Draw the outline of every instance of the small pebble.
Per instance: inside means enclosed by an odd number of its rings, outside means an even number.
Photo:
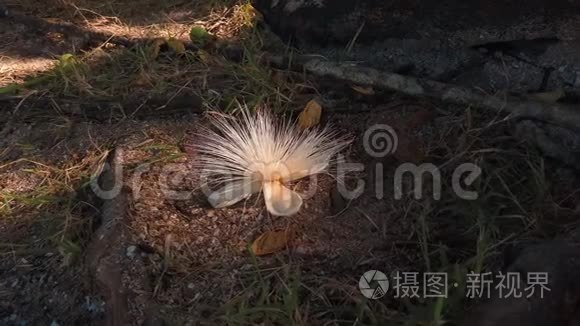
[[[126,255],[127,257],[132,258],[135,256],[137,249],[137,247],[133,245],[127,247],[126,251]]]
[[[297,255],[308,255],[308,249],[302,246],[298,246],[294,248],[293,252]]]

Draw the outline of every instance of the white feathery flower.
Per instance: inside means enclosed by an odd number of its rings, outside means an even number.
[[[295,124],[287,120],[277,122],[265,109],[253,114],[246,108],[242,108],[240,117],[220,114],[210,116],[210,123],[213,128],[208,128],[199,133],[201,140],[197,147],[199,155],[199,164],[206,176],[213,176],[221,188],[209,194],[208,200],[213,207],[218,208],[226,207],[259,192],[263,192],[267,210],[272,214],[278,216],[288,216],[297,213],[303,202],[299,194],[285,186],[288,182],[324,172],[328,167],[332,158],[350,143],[348,139],[327,128],[302,130]]]

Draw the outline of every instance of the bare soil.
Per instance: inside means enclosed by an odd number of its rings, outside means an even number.
[[[543,157],[535,148],[514,138],[514,125],[500,116],[381,92],[370,95],[339,83],[256,66],[252,59],[234,68],[213,52],[208,58],[161,55],[150,62],[116,47],[104,44],[98,61],[87,60],[88,72],[76,72],[50,83],[22,89],[18,104],[0,105],[0,325],[82,325],[121,324],[172,325],[271,325],[285,324],[316,325],[409,323],[426,325],[434,321],[434,302],[420,299],[407,302],[388,296],[380,300],[365,300],[358,288],[359,277],[368,270],[397,271],[449,271],[453,282],[463,283],[466,270],[477,268],[494,271],[502,268],[503,251],[511,245],[567,237],[578,226],[578,171]],[[353,144],[343,153],[347,162],[363,164],[365,170],[349,174],[346,183],[350,188],[364,181],[364,193],[353,201],[337,196],[335,172],[320,176],[315,185],[305,180],[292,185],[301,193],[313,186],[317,190],[297,215],[286,218],[269,216],[259,195],[226,209],[212,209],[200,189],[199,172],[194,168],[196,133],[204,115],[185,111],[166,116],[124,116],[118,112],[135,112],[136,107],[121,107],[120,111],[105,110],[107,118],[98,120],[72,112],[59,104],[64,94],[75,99],[80,107],[94,105],[93,95],[132,99],[149,93],[196,94],[210,110],[228,101],[235,90],[237,97],[255,105],[265,104],[277,109],[300,110],[308,99],[335,99],[337,104],[325,106],[322,121],[353,137]],[[198,3],[145,1],[136,6],[88,1],[50,1],[43,7],[32,1],[8,2],[10,8],[32,15],[74,22],[80,26],[137,39],[173,36],[186,40],[190,25],[199,24],[222,41],[243,42],[236,38],[248,32],[243,15],[250,13],[230,4],[215,3],[212,11]],[[23,26],[7,26],[0,17],[0,86],[21,82],[53,68],[58,56],[65,53],[82,54],[86,43],[56,35],[30,34]],[[433,179],[423,175],[424,191],[420,199],[415,197],[412,177],[402,178],[403,197],[395,199],[395,173],[403,163],[431,163],[441,171],[441,198],[434,199]],[[106,165],[119,152],[123,187],[120,195],[107,201],[94,195],[90,181],[106,174]],[[368,154],[365,132],[377,123],[392,126],[398,140],[396,151],[380,158]],[[455,195],[451,179],[455,168],[465,163],[477,164],[484,173],[471,188],[479,193],[478,200],[464,200]],[[268,256],[255,257],[247,248],[265,231],[291,230],[295,236],[286,249]],[[443,314],[458,325],[474,302],[462,299],[463,289],[455,290]],[[23,119],[27,104],[37,96],[47,99],[46,115]],[[378,197],[377,186],[385,193]]]

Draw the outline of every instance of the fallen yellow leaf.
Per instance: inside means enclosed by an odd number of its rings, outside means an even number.
[[[300,114],[298,118],[298,124],[301,129],[306,129],[312,127],[316,125],[320,122],[322,109],[321,105],[317,101],[313,99],[308,102],[303,110]]]
[[[530,98],[534,100],[546,103],[555,103],[557,102],[566,96],[566,95],[563,89],[560,88],[555,90],[547,92],[534,93],[529,95]]]
[[[198,58],[200,62],[207,64],[211,63],[212,59],[211,55],[206,51],[201,49],[196,52]]]
[[[284,230],[282,231],[268,231],[259,236],[253,243],[251,247],[253,253],[258,256],[266,255],[274,253],[283,250],[288,246],[291,241],[293,237],[291,230]]]
[[[184,54],[186,50],[184,45],[183,42],[180,41],[172,37],[173,38],[169,38],[166,43],[167,43],[168,47],[178,54]]]
[[[354,85],[356,86],[351,86],[352,89],[361,94],[366,95],[374,95],[375,93],[374,89],[370,86],[366,87],[362,86],[358,86]]]

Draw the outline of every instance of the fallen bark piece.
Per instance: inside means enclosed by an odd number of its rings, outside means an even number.
[[[102,216],[101,227],[96,231],[88,248],[86,257],[90,272],[106,301],[106,325],[123,325],[128,323],[128,299],[127,289],[123,287],[122,272],[120,265],[120,261],[124,255],[123,248],[126,236],[123,223],[126,207],[126,195],[121,191],[116,196],[105,200],[102,207]],[[112,168],[104,171],[100,176],[102,189],[112,189],[119,181],[119,175],[115,175],[116,168],[122,164],[122,150],[114,151],[111,161]]]
[[[135,248],[131,248],[133,241],[131,233],[127,226],[129,198],[128,191],[122,185],[123,177],[122,173],[123,157],[123,149],[116,149],[109,161],[110,167],[103,170],[99,177],[98,188],[91,182],[93,191],[103,199],[101,225],[95,232],[87,249],[86,261],[90,275],[98,289],[104,298],[106,303],[104,325],[114,326],[143,324],[151,295],[151,291],[148,281],[148,276],[144,263],[139,256],[135,254]]]

